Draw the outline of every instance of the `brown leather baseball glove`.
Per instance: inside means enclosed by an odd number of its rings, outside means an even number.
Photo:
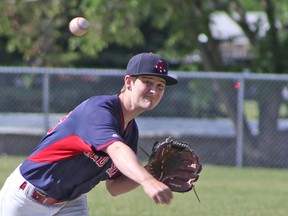
[[[151,156],[149,158],[148,164],[144,167],[158,180],[162,182],[168,186],[172,191],[177,192],[188,192],[193,188],[194,184],[198,179],[202,168],[198,155],[194,152],[191,146],[187,143],[181,142],[168,137],[163,143],[156,142],[153,147]]]

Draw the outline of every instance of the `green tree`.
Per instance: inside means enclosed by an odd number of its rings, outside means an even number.
[[[168,0],[164,1],[146,0],[54,0],[46,1],[2,0],[0,7],[1,18],[0,33],[0,45],[6,52],[22,57],[22,64],[34,66],[70,66],[78,60],[95,59],[99,54],[108,53],[109,49],[120,48],[132,53],[153,48],[152,50],[164,55],[169,59],[176,58],[180,59],[198,50],[203,61],[198,67],[181,62],[179,69],[201,69],[205,71],[231,71],[232,67],[224,62],[219,48],[221,41],[214,37],[210,27],[212,14],[218,11],[224,12],[239,25],[250,42],[251,50],[255,57],[251,63],[244,66],[257,73],[277,73],[282,74],[288,72],[288,64],[286,59],[288,47],[287,16],[288,4],[287,0],[280,0],[276,1],[268,0],[249,1],[241,0]],[[279,117],[279,108],[282,102],[281,92],[286,83],[277,86],[272,89],[268,89],[264,81],[257,85],[258,91],[264,93],[254,98],[259,106],[259,135],[255,137],[249,128],[246,118],[244,124],[245,138],[245,154],[249,157],[258,157],[264,161],[268,153],[275,150],[275,145],[271,145],[272,142],[280,143],[279,139],[282,135],[277,128],[277,121]],[[217,81],[213,81],[212,85],[220,96],[236,128],[237,119],[236,106],[237,91],[234,89],[228,90]],[[68,31],[68,23],[74,16],[85,16],[90,22],[90,32],[84,37],[73,37]],[[256,10],[265,13],[269,27],[265,35],[259,38],[260,22],[254,24],[252,29],[247,20],[247,11]],[[119,55],[110,59],[129,59],[118,49]],[[202,34],[207,36],[207,43],[202,43],[197,37]],[[254,148],[259,142],[264,150],[258,153]],[[265,99],[261,98],[265,95]]]

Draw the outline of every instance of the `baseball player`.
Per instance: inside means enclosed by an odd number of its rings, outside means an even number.
[[[146,111],[151,110],[161,101],[166,85],[173,85],[177,83],[176,79],[168,75],[168,62],[160,56],[152,53],[141,53],[131,58],[127,66],[127,73],[124,78],[124,85],[119,94],[115,95],[105,95],[92,97],[83,102],[61,119],[59,123],[49,130],[36,149],[14,171],[7,179],[0,193],[0,216],[49,216],[54,215],[85,216],[89,215],[85,194],[93,188],[101,181],[105,181],[107,189],[113,197],[130,191],[141,185],[145,193],[157,204],[169,204],[173,197],[171,190],[164,184],[156,180],[141,164],[136,155],[138,136],[138,129],[134,118]]]

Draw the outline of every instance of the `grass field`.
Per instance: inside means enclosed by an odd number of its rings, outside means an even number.
[[[288,207],[287,203],[288,199],[288,170],[273,169],[247,168],[239,169],[232,167],[227,167],[204,165],[202,173],[196,188],[202,202],[199,204],[193,192],[183,194],[175,193],[173,201],[169,206],[156,205],[146,196],[141,188],[129,193],[116,197],[112,197],[107,193],[103,183],[102,183],[88,194],[88,203],[90,208],[91,216],[101,215],[102,216],[112,216],[116,215],[129,216],[156,216],[160,215],[171,216],[237,216],[286,216],[288,213]],[[0,157],[0,185],[2,186],[9,173],[24,159],[20,157],[3,157]]]

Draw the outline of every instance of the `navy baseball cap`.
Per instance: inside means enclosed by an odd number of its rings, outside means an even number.
[[[127,75],[135,76],[142,75],[157,76],[162,78],[166,81],[166,85],[173,85],[178,83],[177,79],[174,78],[170,76],[168,76],[168,61],[159,55],[152,53],[141,53],[132,57],[128,63],[127,68]]]

